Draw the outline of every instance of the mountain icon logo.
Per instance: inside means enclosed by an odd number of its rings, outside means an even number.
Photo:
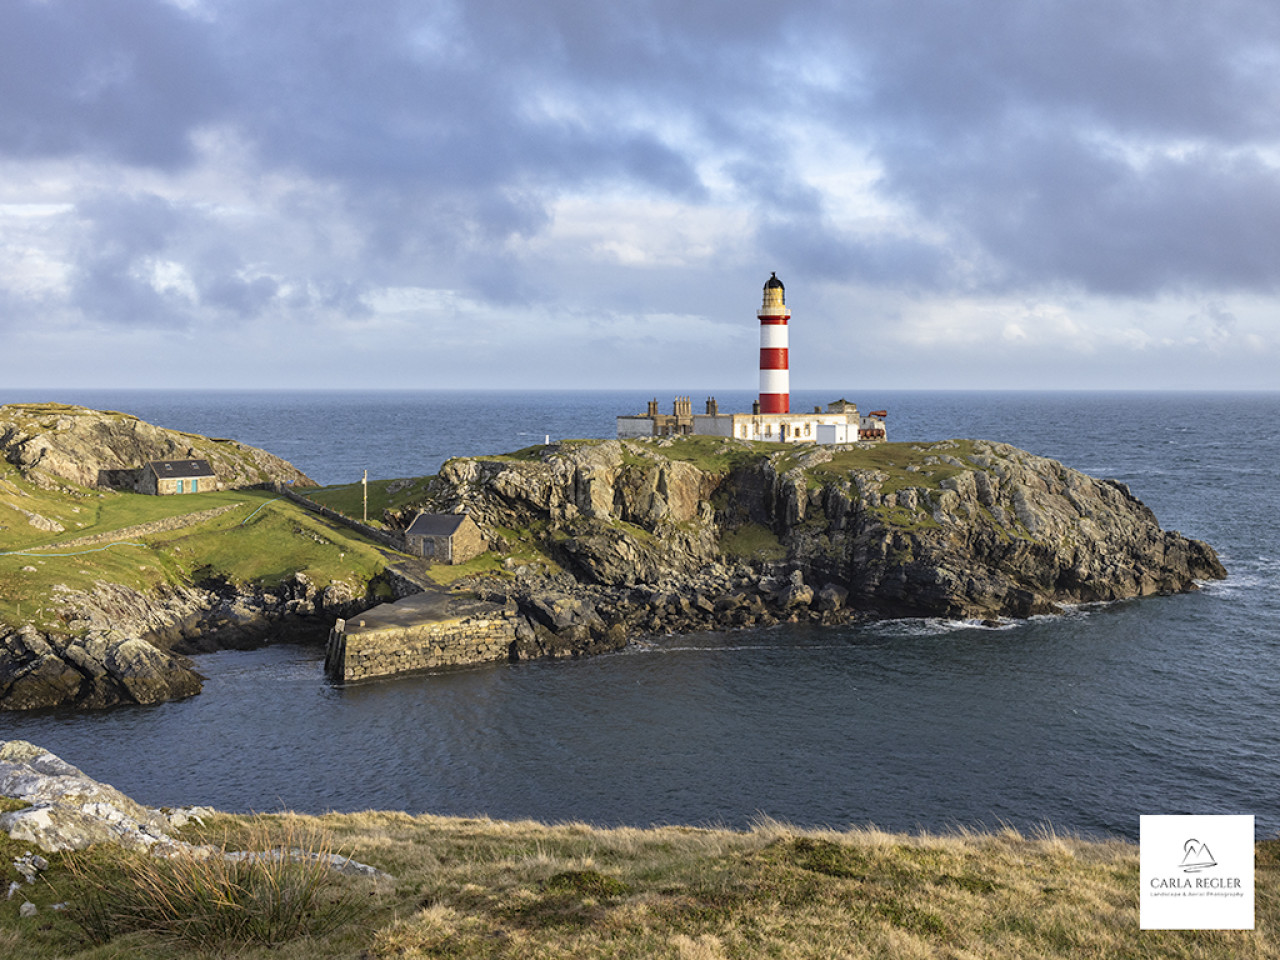
[[[1184,873],[1192,873],[1217,866],[1217,863],[1207,845],[1193,838],[1186,841],[1184,845],[1184,856],[1180,865]]]

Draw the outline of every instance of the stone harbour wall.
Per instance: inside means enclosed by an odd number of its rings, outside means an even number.
[[[507,614],[499,613],[491,616],[466,617],[428,621],[411,625],[376,628],[354,628],[349,633],[346,621],[338,620],[330,634],[326,658],[326,672],[335,682],[347,683],[413,672],[445,669],[508,660],[516,637],[514,619]]]

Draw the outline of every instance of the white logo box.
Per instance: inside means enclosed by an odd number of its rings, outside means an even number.
[[[1254,817],[1250,815],[1144,815],[1140,817],[1140,929],[1188,930],[1193,929],[1254,929]]]

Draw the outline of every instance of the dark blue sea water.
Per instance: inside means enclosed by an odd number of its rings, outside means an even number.
[[[850,398],[867,407],[888,407],[892,439],[991,437],[1129,484],[1167,526],[1211,542],[1232,575],[1196,594],[1085,608],[996,630],[965,624],[903,621],[832,629],[786,627],[670,638],[656,646],[581,661],[509,665],[341,689],[322,680],[319,650],[287,645],[197,658],[209,681],[202,696],[179,703],[86,714],[0,715],[0,737],[35,741],[151,805],[205,803],[232,810],[401,808],[411,811],[646,825],[659,822],[746,824],[761,814],[805,825],[875,824],[892,829],[1010,824],[1135,838],[1143,813],[1252,813],[1262,836],[1280,832],[1280,479],[1280,394],[1014,393],[885,392]],[[447,456],[508,450],[554,438],[611,435],[615,413],[643,411],[645,393],[133,393],[54,390],[20,396],[0,391],[0,401],[56,400],[124,410],[165,426],[241,439],[290,459],[322,484],[434,472]],[[722,409],[745,409],[752,396],[719,393]],[[793,409],[835,399],[825,394],[793,394]]]

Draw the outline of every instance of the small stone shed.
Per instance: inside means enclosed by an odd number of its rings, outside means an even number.
[[[421,512],[405,531],[407,551],[437,562],[452,564],[463,563],[485,552],[488,547],[477,525],[468,514],[433,514]]]
[[[216,491],[218,487],[217,477],[207,460],[199,459],[149,461],[143,467],[136,488],[138,492],[155,495],[167,495]]]

